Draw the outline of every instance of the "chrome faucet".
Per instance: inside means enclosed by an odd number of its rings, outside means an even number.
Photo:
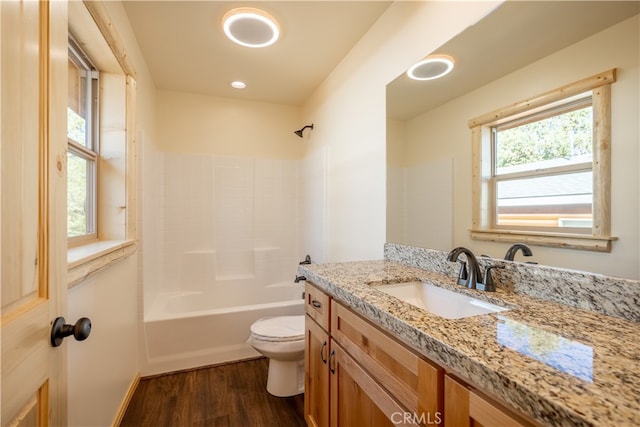
[[[526,255],[527,257],[532,256],[532,252],[530,248],[526,245],[522,243],[518,243],[513,245],[507,250],[504,259],[509,261],[513,261],[516,254],[520,249],[525,257]]]
[[[450,252],[447,257],[447,260],[453,262],[457,262],[460,254],[465,254],[467,259],[468,267],[465,281],[462,284],[468,288],[472,289],[476,289],[478,283],[482,284],[482,274],[477,260],[474,254],[469,249],[462,247],[457,247]],[[460,279],[464,279],[462,272],[458,275]],[[462,265],[461,269],[466,268],[465,264],[461,263]]]

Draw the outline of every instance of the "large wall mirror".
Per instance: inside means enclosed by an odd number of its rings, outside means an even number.
[[[454,59],[455,65],[450,73],[439,79],[416,81],[403,74],[387,85],[387,242],[445,250],[458,246],[468,246],[475,252],[501,258],[510,244],[472,240],[470,234],[472,211],[472,171],[470,119],[560,87],[615,67],[619,76],[612,90],[612,179],[611,212],[612,233],[618,238],[609,254],[598,254],[559,248],[534,247],[534,261],[545,264],[591,271],[623,277],[640,278],[640,177],[637,166],[640,159],[638,122],[640,81],[639,52],[640,2],[586,1],[508,2],[502,4],[480,21],[467,29],[436,50],[425,55],[447,55]]]

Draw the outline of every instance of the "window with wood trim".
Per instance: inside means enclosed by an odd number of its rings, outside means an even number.
[[[473,221],[471,235],[474,239],[512,242],[519,241],[542,245],[601,251],[610,251],[612,238],[610,234],[610,84],[615,81],[615,69],[613,69],[474,119],[469,122],[473,140]]]
[[[68,267],[67,278],[69,287],[79,283],[89,275],[116,260],[130,255],[136,251],[136,151],[136,72],[109,15],[109,8],[104,2],[81,1],[68,3],[69,29],[70,42],[68,76],[69,83],[68,118],[68,180],[69,242],[67,254]]]
[[[71,244],[97,238],[97,200],[98,130],[98,95],[99,91],[98,78],[98,72],[88,57],[81,49],[71,36],[69,40],[68,79],[67,136],[68,142],[67,165],[67,233]]]

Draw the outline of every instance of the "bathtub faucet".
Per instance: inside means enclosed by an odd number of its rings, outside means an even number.
[[[295,283],[299,283],[301,281],[305,281],[307,280],[305,276],[296,276],[294,280]]]
[[[307,265],[311,264],[311,260],[310,255],[306,255],[305,259],[301,262],[299,262],[299,265]]]

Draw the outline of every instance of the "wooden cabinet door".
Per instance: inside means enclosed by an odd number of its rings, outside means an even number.
[[[464,385],[446,374],[444,381],[444,423],[445,427],[468,427],[472,425],[469,412],[469,389]]]
[[[331,337],[343,348],[368,372],[389,391],[391,395],[407,409],[418,422],[428,425],[439,425],[442,417],[442,384],[444,372],[442,368],[419,357],[417,353],[409,349],[354,312],[332,299],[331,304]]]
[[[310,316],[305,316],[306,337],[305,346],[305,419],[309,427],[329,427],[329,370],[328,366],[329,348],[329,336]]]
[[[399,403],[390,396],[386,390],[366,373],[361,366],[336,343],[332,341],[329,362],[329,367],[331,375],[331,389],[330,393],[331,403],[331,427],[369,426],[374,427],[392,426],[400,424],[405,426],[418,425],[412,422],[414,418]]]
[[[535,425],[512,411],[486,398],[465,384],[447,375],[445,377],[445,427],[492,427],[497,426],[522,427]]]
[[[1,369],[1,425],[33,426],[66,425],[66,360],[63,348],[53,348],[50,342],[51,321],[58,315],[63,315],[66,296],[65,272],[66,268],[66,179],[64,172],[66,144],[66,97],[67,15],[66,2],[24,1],[0,1],[0,154],[1,246],[0,250],[1,292],[1,313],[0,334],[2,338]]]

